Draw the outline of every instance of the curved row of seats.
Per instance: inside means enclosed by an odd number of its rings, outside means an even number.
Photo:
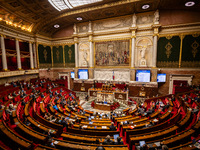
[[[191,136],[195,136],[198,141],[200,122],[198,119],[199,115],[192,114],[189,108],[194,107],[194,103],[199,106],[199,103],[195,102],[190,105],[179,98],[185,94],[181,94],[175,95],[176,99],[174,102],[170,101],[171,105],[168,109],[161,113],[159,109],[156,109],[156,111],[148,117],[142,116],[138,116],[136,112],[137,108],[131,111],[127,111],[130,109],[123,110],[128,114],[126,116],[114,117],[115,123],[118,127],[118,131],[108,131],[109,128],[100,128],[103,126],[109,127],[111,123],[111,119],[100,119],[96,118],[91,121],[95,124],[90,124],[85,119],[94,112],[88,111],[83,115],[79,114],[79,110],[84,110],[81,106],[72,111],[65,107],[64,108],[57,103],[59,110],[55,111],[51,106],[49,110],[45,108],[49,102],[54,103],[55,97],[50,98],[46,93],[44,98],[38,97],[35,102],[27,96],[26,99],[27,103],[24,108],[21,104],[21,99],[16,99],[16,111],[13,111],[12,120],[5,113],[6,106],[0,114],[1,121],[0,124],[0,130],[2,135],[4,135],[5,139],[0,138],[5,145],[0,147],[0,149],[15,149],[19,148],[24,149],[54,149],[45,146],[46,138],[45,134],[43,134],[47,129],[51,131],[54,137],[53,140],[56,141],[56,148],[63,149],[65,148],[70,149],[95,149],[100,144],[95,144],[96,139],[102,139],[101,141],[105,140],[106,135],[120,134],[123,138],[125,144],[128,143],[129,149],[135,149],[135,145],[137,146],[141,140],[145,140],[149,144],[159,141],[166,145],[172,149],[186,148],[193,149],[196,147],[192,146],[191,148]],[[58,117],[67,117],[74,119],[75,116],[79,118],[81,122],[68,127],[67,133],[64,129],[62,125],[51,122],[43,118],[44,114],[48,112]],[[127,149],[127,145],[104,145],[106,149]],[[143,107],[150,107],[153,101],[155,102],[158,98],[146,100]],[[70,91],[61,86],[51,91],[59,90],[59,88],[63,88],[64,92],[62,94],[66,99]],[[150,121],[154,121],[154,118],[158,120],[153,127],[144,128]],[[31,128],[22,122],[25,116],[31,124]],[[169,95],[162,97],[157,97],[164,102]],[[11,100],[7,100],[7,102],[3,105],[8,106]],[[13,141],[13,145],[9,145],[6,141]],[[187,93],[187,94],[195,96],[194,92]],[[39,88],[43,91],[45,91],[46,86],[43,88]],[[126,120],[130,124],[123,124]],[[88,126],[82,130],[81,126]],[[16,91],[20,89],[16,89]]]

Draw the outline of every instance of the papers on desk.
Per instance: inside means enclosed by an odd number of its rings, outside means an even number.
[[[134,126],[129,126],[130,129],[134,129]]]
[[[102,129],[107,129],[107,126],[102,126]]]
[[[153,143],[158,147],[162,146],[161,145],[161,144],[162,143],[158,142]]]
[[[20,122],[15,122],[15,125],[18,125],[19,123]]]
[[[54,144],[58,144],[60,142],[58,141],[54,141]]]
[[[39,127],[41,125],[38,124],[37,126]]]
[[[94,116],[91,116],[91,119],[94,119]]]
[[[93,124],[93,122],[89,122],[89,124]]]
[[[82,128],[87,128],[87,125],[83,125]]]
[[[152,121],[157,122],[158,122],[158,118],[157,120],[156,118]]]

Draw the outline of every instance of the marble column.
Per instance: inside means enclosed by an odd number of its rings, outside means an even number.
[[[131,56],[131,68],[134,68],[135,66],[135,37],[132,38],[132,43]]]
[[[75,66],[77,69],[79,65],[78,64],[78,44],[79,43],[75,42]]]
[[[29,46],[30,60],[30,69],[34,69],[33,56],[32,43],[33,42],[29,42]]]
[[[17,64],[18,70],[21,70],[22,69],[21,64],[21,59],[20,52],[19,41],[17,38],[15,41],[16,46],[17,58]]]
[[[132,43],[131,48],[131,68],[134,68],[135,66],[135,45],[136,33],[137,27],[130,27],[131,33],[131,40],[132,38],[131,43]],[[136,26],[136,24],[131,25],[134,26]],[[135,15],[134,13],[134,17],[137,17]]]
[[[33,47],[34,61],[34,68],[37,68],[37,60],[36,47],[36,43],[33,43]]]
[[[89,38],[90,50],[90,61],[89,65],[90,63],[90,68],[93,68],[94,64],[93,66],[93,47],[92,36],[90,34]]]
[[[4,71],[8,70],[7,65],[6,51],[5,46],[4,35],[1,35],[1,43],[2,57],[2,64],[3,70],[6,70]]]
[[[153,60],[152,67],[155,68],[156,67],[157,57],[157,36],[156,34],[153,38]]]

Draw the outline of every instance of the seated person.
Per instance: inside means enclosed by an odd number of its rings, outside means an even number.
[[[121,142],[121,137],[118,136],[117,139],[117,141],[113,143],[116,145],[123,145],[124,144],[122,140]]]
[[[9,86],[10,85],[7,81],[4,86]]]
[[[139,105],[138,112],[141,116],[142,115],[144,114],[144,109],[140,106]]]
[[[96,146],[98,147],[94,150],[105,150],[105,148],[101,146]]]
[[[199,107],[197,106],[194,108],[193,108],[191,112],[194,114],[195,113],[196,115],[199,111]]]
[[[195,96],[195,100],[198,102],[200,102],[200,97],[199,94],[196,98]]]
[[[47,145],[45,146],[48,146],[52,148],[56,148],[54,144],[52,139],[49,139]]]
[[[107,104],[107,101],[104,101],[104,104]]]
[[[146,111],[146,115],[147,117],[154,112],[153,108],[152,107],[150,108]]]
[[[17,96],[15,92],[13,90],[12,96]]]
[[[144,144],[141,148],[140,146],[140,150],[149,150],[150,147],[146,144]]]
[[[12,97],[11,93],[9,93],[8,98],[9,99],[13,99],[13,95]]]
[[[53,107],[57,112],[58,108],[56,104],[54,104]]]
[[[26,126],[30,126],[31,124],[26,117],[24,120],[24,123]]]
[[[108,145],[113,145],[113,141],[110,139],[110,135],[107,135],[106,139],[104,140],[103,144]]]
[[[58,95],[57,91],[56,90],[54,94],[57,95]]]
[[[154,124],[150,119],[149,124],[146,125],[146,127],[150,127],[155,125]]]
[[[114,122],[112,122],[110,127],[109,127],[111,131],[116,131],[116,126],[114,126]]]
[[[9,109],[12,110],[14,110],[14,106],[12,100],[9,105]]]

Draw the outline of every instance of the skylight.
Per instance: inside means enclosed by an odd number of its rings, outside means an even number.
[[[71,9],[78,6],[89,4],[99,2],[103,0],[48,0],[53,7],[59,11],[61,11],[65,9]]]

